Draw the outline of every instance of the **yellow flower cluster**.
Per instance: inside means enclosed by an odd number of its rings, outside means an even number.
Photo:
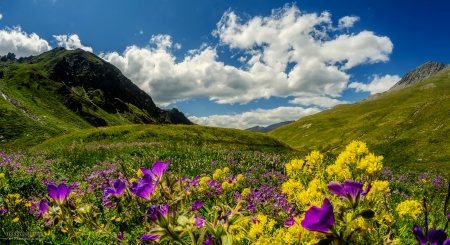
[[[297,204],[301,203],[301,204],[305,205],[312,204],[318,206],[320,206],[322,202],[325,197],[325,194],[327,189],[327,185],[319,179],[316,178],[309,182],[308,187],[306,190],[304,190],[297,192],[296,199]]]
[[[369,154],[368,147],[367,149],[366,143],[359,141],[352,141],[346,148],[337,158],[334,164],[327,167],[326,171],[330,179],[337,181],[344,181],[347,179],[354,179],[351,169],[355,169],[361,170],[367,174],[371,175],[378,171],[382,169],[383,166],[381,162],[383,158],[382,156],[376,156],[373,154]]]
[[[388,181],[384,181],[376,180],[374,181],[373,181],[371,185],[372,185],[371,189],[365,197],[366,200],[371,201],[376,201],[381,199],[385,194],[390,192],[389,183]],[[367,187],[367,182],[364,187],[365,190]]]
[[[261,214],[257,214],[257,218],[260,222],[252,223],[248,232],[248,237],[253,240],[257,241],[261,240],[259,238],[264,236],[262,235],[267,234],[271,234],[275,224],[276,224],[276,221],[267,217],[268,216]],[[256,244],[268,244],[266,243],[253,243]]]
[[[241,195],[245,197],[249,195],[250,193],[250,189],[249,188],[245,188],[241,193]]]
[[[5,178],[5,174],[4,173],[0,173],[0,178]]]
[[[420,213],[421,215],[422,209],[422,207],[420,202],[416,200],[407,200],[403,202],[399,204],[398,203],[396,210],[400,217],[400,218],[404,218],[405,215],[408,216],[412,217],[415,221]]]
[[[136,173],[138,178],[145,176],[144,175],[144,174],[140,168],[139,168]]]
[[[295,159],[286,164],[286,171],[288,178],[293,179],[297,177],[298,175],[302,174],[302,170],[304,163],[304,161],[303,160]]]
[[[198,191],[200,192],[204,191],[208,189],[208,183],[207,183],[211,178],[209,176],[205,176],[200,178]]]
[[[7,202],[12,203],[18,204],[22,202],[22,200],[20,194],[8,194],[7,199],[8,197]]]
[[[362,170],[366,172],[368,174],[373,174],[378,171],[382,169],[383,166],[381,162],[383,159],[383,157],[381,156],[375,156],[375,155],[371,153],[372,154],[367,155],[358,163],[357,168]]]
[[[288,181],[283,183],[282,186],[282,193],[286,194],[289,201],[295,199],[297,192],[299,192],[304,189],[300,182],[297,181],[293,179],[289,179]]]
[[[322,154],[318,151],[313,151],[306,157],[307,163],[308,163],[306,167],[308,167],[310,171],[317,168],[317,167],[321,167],[321,165],[323,161],[323,154]]]
[[[216,169],[213,175],[213,179],[215,180],[219,180],[223,179],[229,175],[230,171],[231,170],[227,167],[222,168],[224,169]]]
[[[223,181],[221,185],[221,187],[222,187],[224,191],[228,191],[232,190],[236,188],[238,184],[237,185],[237,180],[232,181],[231,183],[227,181]]]

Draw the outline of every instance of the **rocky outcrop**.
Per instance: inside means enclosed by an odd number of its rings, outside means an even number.
[[[79,96],[85,98],[108,113],[131,113],[130,104],[147,113],[149,117],[141,116],[135,114],[132,118],[134,123],[154,123],[153,118],[160,123],[181,124],[193,124],[182,113],[175,109],[167,111],[162,110],[155,105],[151,97],[122,74],[120,70],[111,64],[101,59],[93,54],[80,49],[76,49],[61,56],[58,61],[51,66],[47,71],[50,79],[64,84],[66,88],[59,90],[63,96],[69,98],[71,94],[75,93]],[[67,100],[66,106],[80,111],[79,105],[72,100]],[[63,48],[56,48],[48,52],[55,52],[54,57],[60,52],[67,51]]]
[[[388,90],[389,92],[399,90],[428,78],[436,74],[442,70],[444,69],[445,65],[444,63],[434,62],[430,61],[422,65],[407,73],[406,74],[403,78],[392,87]]]

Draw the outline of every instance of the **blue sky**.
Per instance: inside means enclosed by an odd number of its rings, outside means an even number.
[[[291,2],[276,1],[190,0],[131,1],[85,0],[16,0],[0,2],[0,56],[12,52],[19,56],[35,55],[59,46],[70,49],[82,48],[95,54],[117,66],[123,73],[142,89],[150,94],[157,105],[163,108],[176,107],[197,124],[225,127],[246,128],[258,125],[265,126],[282,121],[293,120],[330,108],[339,103],[353,103],[363,99],[371,94],[387,90],[407,72],[429,60],[450,64],[450,18],[448,14],[450,2],[442,0],[434,1],[432,5],[425,1],[355,1],[324,0]]]

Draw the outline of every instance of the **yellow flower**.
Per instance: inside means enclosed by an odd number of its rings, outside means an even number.
[[[396,210],[400,217],[403,218],[404,218],[405,215],[408,216],[412,217],[415,221],[420,213],[421,215],[422,209],[421,211],[422,207],[420,202],[416,200],[407,200],[403,202],[399,204],[398,203]]]
[[[250,193],[250,189],[249,188],[245,188],[241,193],[242,196],[248,196]]]
[[[19,217],[17,217],[12,220],[15,224],[16,223],[19,221]]]
[[[238,182],[239,181],[240,181],[244,179],[244,175],[242,174],[238,174],[236,178]]]
[[[221,169],[217,169],[217,171],[216,169],[213,175],[213,179],[215,180],[218,180],[222,178],[223,177],[223,173]]]
[[[226,168],[223,168],[223,173],[226,174],[230,172],[230,169],[228,167],[224,167]]]
[[[114,216],[110,218],[111,221],[116,219],[116,217]]]
[[[50,234],[50,230],[46,231],[44,231],[44,234],[45,236],[49,236]]]
[[[131,178],[130,181],[132,183],[137,181],[137,179],[135,178]]]
[[[370,191],[368,193],[365,198],[366,199],[370,201],[374,201],[377,199],[382,198],[385,194],[390,192],[389,183],[388,181],[383,181],[377,180],[372,182],[372,186]],[[367,182],[364,187],[365,188],[367,188]]]
[[[31,207],[32,203],[30,202],[28,202],[24,205],[27,207]]]
[[[144,175],[144,174],[140,168],[137,170],[137,177],[143,177]]]
[[[68,231],[66,228],[62,227],[61,230],[64,234],[65,233]]]
[[[304,188],[303,187],[299,182],[298,182],[292,179],[287,180],[289,181],[283,183],[282,186],[282,193],[286,194],[290,200],[291,199],[295,196],[295,194]]]
[[[302,174],[302,171],[301,171],[304,164],[304,162],[303,160],[295,159],[293,160],[292,160],[285,166],[286,168],[286,172],[289,178],[294,179],[298,176],[296,175]]]
[[[119,217],[115,219],[116,222],[120,222],[121,220],[121,218]]]
[[[5,174],[4,173],[0,173],[0,178],[5,178]]]
[[[363,170],[365,170],[367,174],[372,174],[382,169],[383,166],[381,162],[383,159],[383,157],[381,156],[376,156],[373,154],[368,154],[370,155],[366,155],[357,165],[357,168]]]

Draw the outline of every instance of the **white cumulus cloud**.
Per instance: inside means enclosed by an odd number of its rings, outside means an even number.
[[[0,55],[4,55],[9,52],[13,53],[18,57],[27,57],[31,55],[36,55],[41,53],[52,49],[48,42],[40,37],[35,33],[28,34],[22,30],[20,26],[15,27],[11,28],[6,27],[6,28],[0,31]]]
[[[141,31],[140,29],[139,34],[141,34],[142,36],[143,32],[142,29]]]
[[[335,35],[337,28],[333,26],[330,12],[324,12],[320,14],[304,12],[294,5],[286,5],[279,9],[273,10],[269,16],[256,16],[244,21],[232,11],[225,11],[212,34],[219,39],[221,44],[244,54],[246,59],[238,58],[244,65],[240,67],[231,66],[219,61],[219,57],[215,47],[203,44],[199,49],[188,51],[183,60],[177,61],[171,50],[176,49],[169,35],[160,35],[152,36],[149,47],[128,46],[122,54],[115,52],[104,53],[101,57],[115,65],[128,77],[142,89],[150,94],[157,104],[163,106],[177,101],[190,99],[194,97],[206,97],[219,103],[244,103],[261,98],[296,96],[294,97],[310,97],[319,96],[338,97],[346,87],[350,76],[346,69],[362,64],[388,61],[393,45],[388,37],[378,36],[367,30],[358,33]],[[349,27],[356,19],[343,19],[341,24]]]
[[[353,27],[354,23],[360,20],[361,19],[357,16],[347,16],[340,18],[338,22],[338,28],[340,29],[344,28],[348,28]]]
[[[288,107],[279,107],[274,109],[259,109],[234,115],[213,115],[206,117],[198,117],[192,116],[188,117],[191,121],[197,124],[207,126],[213,126],[244,129],[250,128],[256,126],[266,126],[284,121],[288,121],[297,120],[302,117],[320,112],[320,109],[316,108]]]
[[[0,21],[2,19],[3,15],[1,13],[0,16]]]
[[[314,105],[326,108],[336,106],[334,105],[342,104],[346,104],[350,103],[347,101],[343,101],[336,99],[323,96],[314,96],[312,97],[299,97],[289,101],[289,103],[293,104],[297,104],[306,106],[310,106]]]
[[[365,92],[369,92],[372,94],[378,93],[386,91],[390,88],[401,79],[398,75],[392,75],[394,76],[388,75],[388,74],[383,77],[376,75],[376,74],[372,76],[372,81],[371,81],[367,84],[359,82],[353,82],[348,85],[349,88],[353,88],[356,89],[356,93],[361,91]]]
[[[69,35],[53,35],[53,37],[57,40],[58,44],[57,45],[65,48],[69,50],[77,49],[78,48],[82,49],[86,51],[93,52],[93,49],[90,47],[85,46],[81,44],[81,41],[78,35],[77,34],[76,34]]]

